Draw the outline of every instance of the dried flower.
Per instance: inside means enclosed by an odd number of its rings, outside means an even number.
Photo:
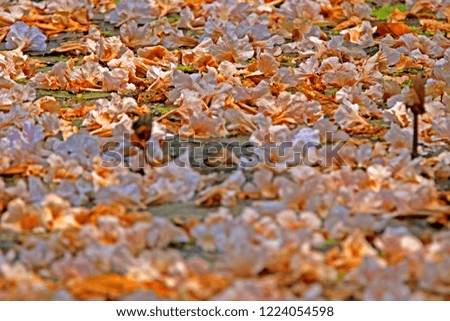
[[[47,47],[46,40],[46,36],[36,27],[31,28],[23,22],[19,21],[12,25],[6,37],[6,49],[16,49],[20,51],[23,50],[45,51]]]

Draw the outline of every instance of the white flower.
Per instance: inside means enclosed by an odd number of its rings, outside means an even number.
[[[23,22],[19,21],[12,25],[6,37],[6,49],[12,49],[17,48],[21,50],[25,49],[37,51],[45,51],[47,47],[45,42],[47,38],[36,26],[31,28]]]
[[[345,98],[343,102],[339,106],[334,116],[337,123],[343,128],[349,128],[358,125],[367,125],[367,121],[359,115],[359,104],[353,104]]]
[[[254,54],[254,51],[251,45],[247,36],[242,39],[235,39],[228,35],[225,35],[218,40],[216,45],[212,45],[210,48],[210,52],[219,62],[226,60],[230,61],[237,64],[239,66],[244,66],[246,61],[247,60],[252,58]]]

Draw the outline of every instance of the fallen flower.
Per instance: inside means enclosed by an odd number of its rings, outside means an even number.
[[[6,49],[16,49],[17,51],[28,50],[41,51],[45,51],[47,47],[46,41],[47,37],[36,27],[30,28],[26,23],[19,21],[12,25],[6,37]]]

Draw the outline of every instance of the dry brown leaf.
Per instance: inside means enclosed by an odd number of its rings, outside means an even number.
[[[409,26],[403,23],[399,22],[375,22],[371,25],[378,28],[375,32],[375,35],[382,37],[386,36],[387,35],[391,35],[397,38],[404,34],[411,33],[412,31]]]
[[[426,0],[420,0],[416,2],[415,2],[411,9],[410,10],[411,13],[415,14],[423,12],[433,12],[435,6],[433,2]]]
[[[152,291],[157,295],[162,298],[176,299],[177,297],[177,293],[174,289],[169,287],[166,283],[161,280],[151,280],[147,281],[141,282],[146,289],[148,289]]]
[[[39,105],[40,112],[54,112],[60,114],[61,104],[60,102],[53,97],[47,96],[45,97],[40,98],[34,102],[38,107]]]
[[[450,32],[450,24],[449,22],[434,20],[436,19],[420,19],[420,23],[421,23],[423,29],[429,32],[435,32],[438,30],[444,31],[446,32]]]
[[[6,36],[9,31],[9,27],[7,26],[5,27],[0,27],[0,42],[2,42]]]
[[[337,30],[342,30],[353,27],[358,26],[362,22],[360,18],[356,16],[351,16],[349,19],[344,21],[337,25],[334,29]]]
[[[65,108],[61,109],[61,114],[63,119],[67,120],[71,120],[75,118],[79,118],[83,119],[87,116],[88,112],[95,109],[97,107],[94,105],[85,105],[80,107],[74,108]]]
[[[327,22],[331,21],[337,23],[341,22],[345,19],[344,10],[342,7],[338,6],[321,5],[321,13],[324,17]]]
[[[412,13],[408,12],[404,12],[399,10],[400,9],[395,8],[393,12],[388,16],[387,21],[390,22],[398,22],[406,20],[408,18],[412,18],[412,19],[416,18],[416,15]]]
[[[423,67],[423,66],[417,63],[411,58],[407,56],[403,55],[400,55],[400,60],[393,66],[397,69],[395,70],[411,69],[415,68],[416,69],[422,69]]]
[[[178,63],[179,59],[177,55],[173,52],[171,52],[162,46],[156,46],[143,48],[138,49],[137,54],[139,57],[143,58],[145,63],[149,66],[155,65],[168,66],[172,63]]]
[[[116,274],[103,274],[105,275],[91,276],[71,282],[69,288],[71,293],[78,299],[86,300],[93,299],[117,299],[121,296],[138,290],[141,286],[136,282],[128,279],[123,276]]]

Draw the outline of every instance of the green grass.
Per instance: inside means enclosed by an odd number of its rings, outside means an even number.
[[[375,126],[388,129],[390,126],[388,122],[386,122],[382,119],[368,119],[367,121],[373,126]]]
[[[285,90],[293,95],[295,95],[297,92],[298,91],[294,88],[289,88]]]
[[[400,75],[407,74],[419,74],[419,73],[423,74],[424,72],[424,70],[423,69],[415,68],[406,68],[408,69],[404,69],[398,70],[392,73],[392,77],[396,77]]]
[[[334,30],[334,29],[331,31],[331,35],[335,36],[340,35],[340,32],[342,31],[338,30]]]
[[[35,59],[46,63],[49,65],[38,68],[37,71],[40,72],[44,73],[52,69],[55,64],[62,61],[64,62],[69,61],[70,57],[66,55],[50,55],[48,56],[37,56],[33,58]],[[83,55],[79,55],[78,57],[77,55],[78,61],[76,61],[74,65],[77,66],[81,66],[84,57]]]
[[[296,62],[291,60],[282,59],[280,64],[284,67],[296,67]]]
[[[339,246],[340,246],[340,241],[333,239],[327,239],[321,244],[317,247],[317,250],[324,252],[328,251],[329,250],[334,247]]]
[[[421,31],[417,33],[420,35],[424,35],[428,37],[433,37],[435,34],[435,32],[431,31]]]
[[[75,100],[79,102],[91,100],[103,98],[110,98],[111,94],[110,92],[96,92],[84,91],[77,93],[73,93],[63,90],[56,90],[38,89],[37,92],[42,96],[51,96],[57,99],[62,100],[77,99]]]
[[[325,28],[330,27],[332,26],[330,22],[319,22],[321,23],[316,23],[314,24],[321,28]]]
[[[412,86],[413,82],[413,79],[411,79],[399,85],[403,88],[406,87],[408,87]]]
[[[326,95],[330,97],[332,96],[336,96],[335,95],[339,89],[337,88],[328,88],[324,90],[325,95]]]
[[[54,63],[63,61],[67,61],[71,58],[69,56],[61,54],[62,55],[57,55],[41,56],[37,56],[33,58],[35,59],[43,62],[50,63]]]
[[[60,90],[52,90],[42,89],[38,89],[37,91],[39,95],[44,96],[49,96],[53,97],[57,99],[67,100],[73,98],[77,97],[76,96],[75,94],[72,94],[66,91]]]
[[[115,36],[115,32],[111,30],[105,30],[101,31],[101,33],[103,36],[110,37]]]
[[[72,126],[74,126],[80,129],[82,126],[83,119],[79,118],[74,118],[72,121]]]
[[[406,7],[404,3],[400,3],[392,6],[387,6],[378,8],[373,10],[372,12],[372,16],[379,20],[386,20],[391,13],[395,10],[393,9],[397,9],[403,12],[407,12]]]
[[[188,73],[193,73],[197,71],[197,70],[190,66],[186,65],[178,65],[177,70],[178,70]]]
[[[48,71],[52,70],[52,67],[54,66],[47,66],[43,67],[37,68],[37,71],[43,73],[47,72]]]
[[[167,16],[167,19],[169,23],[172,23],[176,22],[181,19],[181,17],[179,13],[172,13]]]
[[[369,140],[373,142],[380,142],[384,141],[384,135],[375,135],[370,137],[369,136]]]
[[[174,109],[173,106],[159,105],[155,105],[151,107],[152,113],[155,117],[159,117],[165,114]]]

